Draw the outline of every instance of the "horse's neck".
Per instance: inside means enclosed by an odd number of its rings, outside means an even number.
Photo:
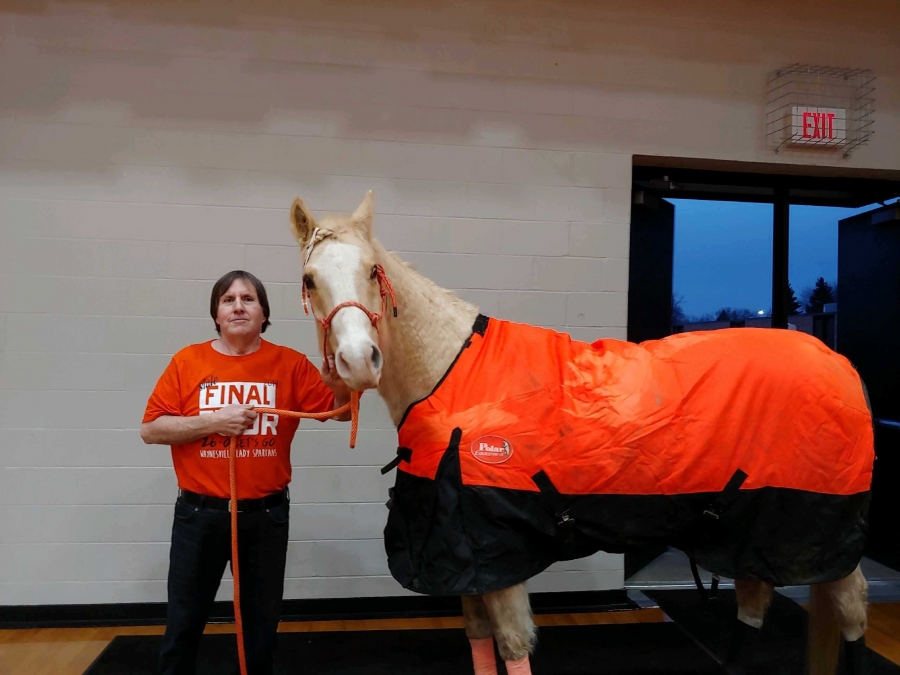
[[[389,311],[379,327],[384,364],[378,391],[386,403],[394,424],[398,424],[409,404],[428,396],[455,359],[464,342],[470,335],[478,310],[415,272],[377,242],[373,242],[377,257],[394,289],[398,307],[398,315],[395,319]]]

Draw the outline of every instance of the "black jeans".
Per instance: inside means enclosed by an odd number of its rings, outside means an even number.
[[[159,658],[160,675],[194,675],[199,644],[226,565],[231,560],[230,513],[224,510],[192,506],[180,498],[176,501],[170,555],[167,621]],[[289,504],[286,499],[282,505],[238,514],[240,592],[244,640],[248,675],[271,675],[283,592],[289,522]]]

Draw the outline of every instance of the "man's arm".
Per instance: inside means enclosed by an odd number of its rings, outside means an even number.
[[[226,436],[238,436],[253,425],[257,415],[252,405],[235,405],[222,408],[212,413],[186,417],[165,415],[141,425],[141,438],[147,444],[177,445],[191,442],[213,433],[217,433]]]

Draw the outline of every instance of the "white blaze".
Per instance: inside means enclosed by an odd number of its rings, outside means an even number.
[[[326,285],[330,292],[334,306],[347,302],[362,302],[357,294],[355,279],[361,267],[361,250],[356,246],[340,242],[330,242],[322,251],[316,263],[316,267],[319,273],[319,283]],[[371,344],[368,330],[372,324],[364,312],[355,307],[347,307],[336,313],[332,321],[331,329],[342,344],[346,339],[351,343],[361,340]]]

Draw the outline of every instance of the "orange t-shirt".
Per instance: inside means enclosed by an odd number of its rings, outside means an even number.
[[[160,378],[148,401],[143,420],[144,424],[165,415],[188,416],[211,413],[227,405],[244,404],[302,412],[324,412],[334,408],[334,396],[312,363],[301,353],[263,340],[258,351],[242,356],[228,356],[215,351],[210,341],[186,347],[175,354]],[[258,498],[285,488],[291,479],[290,447],[300,420],[269,413],[259,413],[255,424],[240,436],[231,438],[214,433],[191,443],[172,446],[172,454],[178,485],[181,489],[227,499],[230,494],[229,467],[228,459],[231,443],[237,443],[237,498]]]

